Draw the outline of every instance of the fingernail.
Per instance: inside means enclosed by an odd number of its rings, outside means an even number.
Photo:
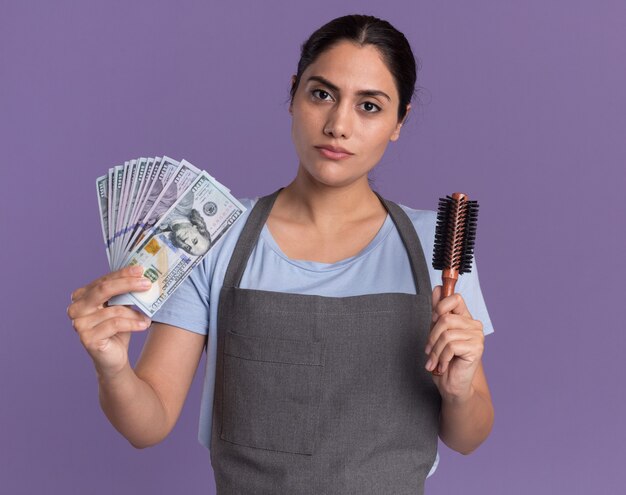
[[[140,279],[138,283],[139,286],[143,288],[150,288],[152,284],[152,282],[148,279],[144,277],[145,278]]]
[[[432,358],[430,359],[426,362],[425,369],[429,370],[429,372],[431,368],[433,363]]]
[[[432,346],[429,344],[428,344],[425,349],[425,354],[430,354],[431,349],[432,351]]]

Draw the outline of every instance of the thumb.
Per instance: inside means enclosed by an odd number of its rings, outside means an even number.
[[[431,329],[435,322],[437,321],[438,317],[435,309],[437,305],[441,299],[442,291],[442,285],[438,285],[433,288],[432,294],[432,304],[431,311],[432,309],[431,325]]]
[[[438,285],[434,287],[432,294],[432,304],[433,310],[441,300],[442,292],[442,285]]]

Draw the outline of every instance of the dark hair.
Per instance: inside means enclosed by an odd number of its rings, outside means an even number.
[[[290,95],[292,102],[300,82],[301,77],[306,68],[311,64],[324,52],[340,41],[346,40],[362,46],[370,44],[375,46],[380,52],[386,64],[394,79],[399,96],[398,121],[402,120],[407,112],[407,106],[414,95],[417,69],[416,62],[410,46],[405,36],[388,22],[372,16],[362,15],[346,15],[332,20],[314,32],[301,47],[301,54],[294,83],[291,88]]]

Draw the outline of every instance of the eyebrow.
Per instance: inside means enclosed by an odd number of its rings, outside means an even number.
[[[307,82],[316,81],[326,86],[330,89],[336,92],[340,92],[340,90],[337,86],[321,76],[317,76],[313,75],[315,76],[310,76],[307,80]],[[358,90],[356,94],[360,96],[380,96],[384,97],[391,102],[391,97],[382,91],[372,89]]]

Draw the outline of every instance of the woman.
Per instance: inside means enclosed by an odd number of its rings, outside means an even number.
[[[387,22],[368,16],[346,16],[332,21],[315,32],[304,45],[291,92],[292,137],[300,161],[295,178],[288,186],[267,197],[245,203],[249,208],[245,216],[220,243],[213,247],[203,262],[157,314],[135,369],[130,368],[127,353],[130,332],[146,330],[151,322],[127,307],[106,307],[110,296],[149,287],[139,268],[126,268],[101,278],[74,292],[68,313],[97,370],[102,408],[114,426],[138,449],[163,441],[177,420],[207,339],[207,365],[199,438],[210,450],[218,493],[423,493],[424,480],[436,465],[437,436],[459,453],[470,453],[488,436],[493,422],[493,409],[481,361],[485,333],[492,331],[475,273],[462,276],[455,295],[442,299],[430,263],[436,214],[399,206],[380,197],[370,189],[368,174],[379,161],[389,142],[397,140],[409,111],[415,83],[415,60],[405,37]],[[468,307],[481,317],[474,319]]]

